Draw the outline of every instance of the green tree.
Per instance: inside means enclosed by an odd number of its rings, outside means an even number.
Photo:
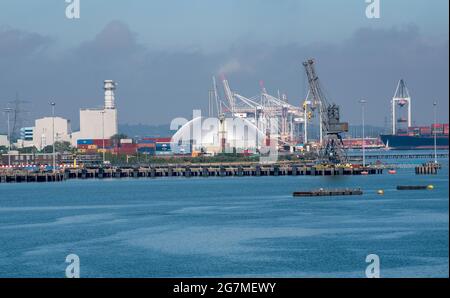
[[[73,152],[74,148],[72,147],[70,142],[66,141],[58,141],[56,142],[55,143],[55,151],[58,152],[62,153],[65,152]]]
[[[19,153],[22,154],[29,154],[38,152],[38,149],[34,146],[32,147],[27,147],[18,149]]]
[[[0,146],[0,153],[3,153],[1,154],[6,153],[7,153],[8,149],[6,146]]]
[[[58,141],[56,142],[55,143],[55,152],[63,153],[64,152],[73,152],[74,150],[74,148],[72,147],[70,142],[64,141]],[[53,145],[48,145],[44,147],[42,151],[44,153],[52,153],[53,151]]]
[[[43,153],[52,153],[53,151],[53,147],[52,145],[48,145],[44,147],[41,151]]]

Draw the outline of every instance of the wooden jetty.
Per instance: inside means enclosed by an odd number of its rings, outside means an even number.
[[[371,175],[384,173],[382,167],[353,168],[349,167],[331,167],[309,166],[286,164],[265,165],[255,164],[219,164],[215,165],[211,164],[194,164],[190,165],[168,165],[132,168],[108,168],[104,169],[100,168],[92,169],[66,169],[65,174],[67,179],[107,178],[140,177],[148,177],[152,178],[163,177],[221,177],[236,176],[240,177],[245,176],[331,176],[354,175],[361,175],[365,171]]]
[[[33,172],[22,170],[14,171],[16,170],[12,171],[0,172],[0,183],[16,183],[39,182],[60,182],[65,180],[65,175],[61,172],[52,173],[54,172]]]
[[[295,197],[308,197],[327,196],[345,196],[358,195],[362,195],[363,193],[361,189],[350,189],[332,190],[328,190],[321,189],[317,190],[311,191],[306,191],[294,192],[293,195]]]
[[[260,164],[246,163],[239,164],[233,163],[228,164],[200,164],[178,165],[158,165],[143,167],[112,167],[104,168],[100,167],[92,168],[67,168],[56,173],[40,173],[15,170],[9,170],[4,172],[0,172],[0,182],[40,182],[61,181],[71,179],[93,179],[116,178],[142,178],[175,177],[228,177],[233,176],[237,177],[248,176],[330,176],[362,175],[365,171],[370,175],[383,174],[383,167],[376,166],[372,167],[327,167],[319,165],[315,166],[283,163],[267,165]]]

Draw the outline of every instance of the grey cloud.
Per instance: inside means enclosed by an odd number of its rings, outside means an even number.
[[[301,64],[304,59],[315,56],[319,73],[330,99],[342,105],[345,119],[358,123],[360,116],[356,101],[364,96],[369,102],[369,123],[382,125],[389,112],[388,103],[399,77],[405,79],[414,98],[413,109],[417,122],[428,123],[431,114],[430,101],[436,99],[442,102],[441,119],[448,121],[448,64],[448,41],[438,41],[423,37],[416,26],[386,29],[359,29],[350,39],[338,44],[322,44],[300,45],[294,43],[282,45],[246,43],[240,41],[222,52],[204,53],[200,50],[184,49],[157,49],[138,43],[138,37],[125,25],[117,20],[107,25],[95,38],[55,56],[41,50],[50,44],[48,38],[30,33],[13,31],[6,46],[5,39],[0,39],[0,53],[6,49],[22,44],[28,52],[11,52],[7,58],[0,54],[0,66],[6,60],[17,65],[0,74],[0,99],[13,96],[16,90],[32,101],[34,116],[48,114],[48,98],[52,97],[58,103],[57,112],[72,119],[76,126],[79,107],[98,106],[102,104],[102,80],[113,79],[119,82],[117,101],[119,108],[119,119],[121,123],[168,123],[174,117],[191,115],[193,108],[206,108],[208,91],[211,87],[211,76],[233,60],[231,71],[227,76],[233,89],[246,96],[259,94],[259,80],[264,80],[269,91],[275,94],[278,88],[287,93],[292,103],[298,104],[306,94],[305,76]],[[38,52],[38,56],[26,65],[19,63],[24,55]]]
[[[51,44],[52,40],[51,38],[36,33],[32,33],[10,28],[6,27],[0,27],[0,56],[3,58],[0,61],[4,61],[11,57],[17,57],[24,58],[28,55],[44,50]]]

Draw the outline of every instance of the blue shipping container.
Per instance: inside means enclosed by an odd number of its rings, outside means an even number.
[[[156,143],[156,151],[169,151],[171,150],[170,143]]]
[[[139,139],[138,144],[153,144],[156,142],[153,140],[140,140]]]
[[[138,152],[141,153],[154,155],[155,153],[155,149],[153,148],[145,147],[141,147],[143,148],[138,148]]]
[[[79,139],[78,141],[77,139],[77,144],[80,145],[93,145],[93,139]]]
[[[157,151],[156,150],[155,155],[160,156],[169,156],[173,154],[171,151]]]

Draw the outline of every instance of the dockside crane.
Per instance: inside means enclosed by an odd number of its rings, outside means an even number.
[[[334,164],[347,163],[347,155],[343,143],[341,134],[348,131],[348,122],[340,122],[340,107],[333,103],[330,104],[322,90],[318,76],[316,75],[313,58],[303,62],[303,65],[307,75],[310,95],[311,95],[315,102],[319,103],[320,115],[320,120],[322,128],[323,140],[321,145],[320,156],[321,161]]]

